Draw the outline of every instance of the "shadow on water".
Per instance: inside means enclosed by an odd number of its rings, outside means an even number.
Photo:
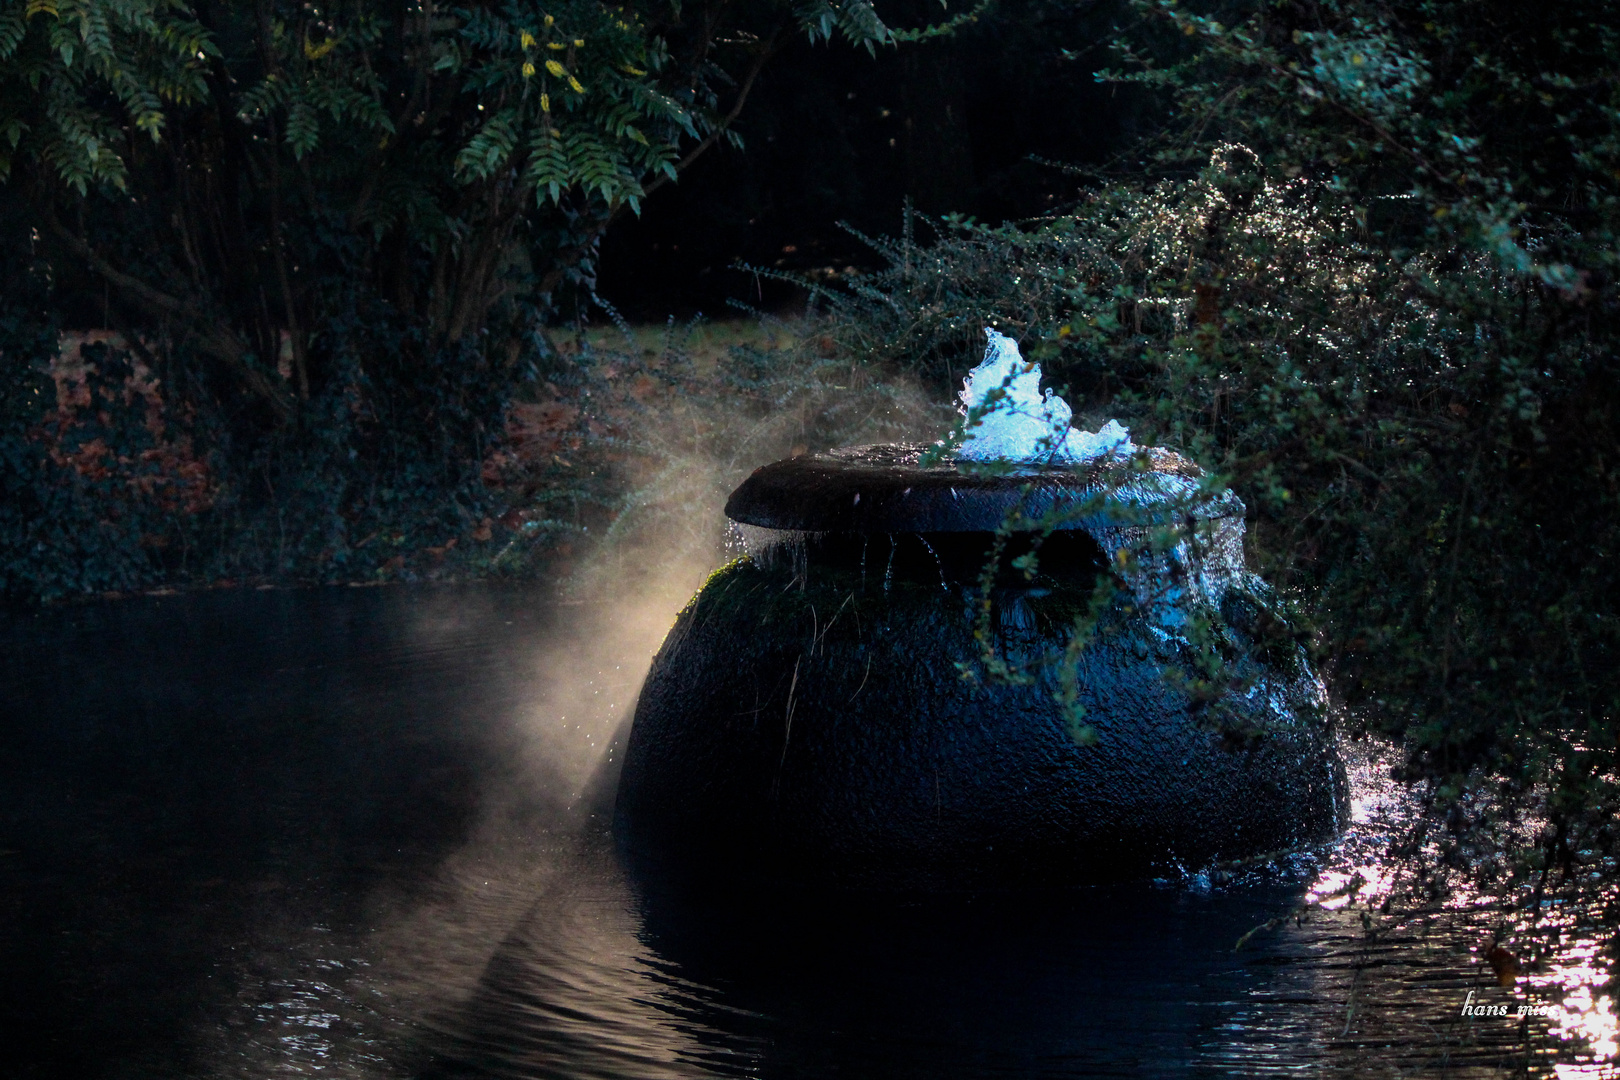
[[[1288,890],[1272,888],[1213,898],[1174,889],[1105,890],[1066,896],[986,896],[925,900],[894,897],[783,896],[738,882],[731,888],[686,888],[625,871],[604,850],[589,860],[597,869],[594,887],[544,897],[498,951],[471,1001],[449,1023],[441,1059],[425,1072],[429,1078],[500,1077],[993,1077],[1061,1077],[1195,1073],[1226,1035],[1238,1004],[1270,978],[1266,958],[1242,963],[1230,951],[1237,937],[1290,900]],[[1288,1053],[1264,1031],[1249,1050],[1266,1056]]]
[[[1356,833],[1320,864],[1307,860],[1235,887],[1192,882],[1038,895],[920,898],[774,892],[745,880],[683,881],[622,860],[607,835],[615,734],[672,610],[630,628],[621,611],[555,604],[511,586],[204,594],[13,615],[0,630],[0,1074],[22,1077],[239,1076],[661,1078],[1217,1076],[1286,1073],[1491,1076],[1553,1073],[1548,1025],[1460,1019],[1465,992],[1497,993],[1474,953],[1491,915],[1450,908],[1372,941],[1357,909],[1317,910],[1232,952],[1244,932],[1292,909],[1312,882],[1378,859],[1401,796],[1370,767],[1359,771]]]
[[[533,825],[557,818],[567,790],[557,770],[522,752],[527,648],[550,632],[558,610],[524,595],[489,591],[408,595],[399,589],[202,595],[70,608],[15,618],[5,627],[0,725],[0,1029],[9,1075],[94,1075],[148,1061],[155,1072],[178,1066],[172,1052],[193,1024],[257,975],[273,979],[290,929],[363,922],[381,892],[397,905],[434,886],[433,872],[494,816]]]

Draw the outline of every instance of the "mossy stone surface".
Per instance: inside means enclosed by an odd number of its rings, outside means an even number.
[[[1344,773],[1319,702],[1320,687],[1297,656],[1267,667],[1257,655],[1236,659],[1255,679],[1245,694],[1228,699],[1225,728],[1165,677],[1166,669],[1190,665],[1189,645],[1117,611],[1079,660],[1079,695],[1096,743],[1077,746],[1056,701],[1056,669],[1040,668],[1027,686],[961,677],[979,665],[973,630],[978,589],[939,573],[886,574],[878,561],[824,563],[812,559],[769,564],[743,559],[716,573],[678,619],[654,662],[637,707],[620,782],[616,813],[619,832],[635,849],[677,858],[760,862],[809,881],[921,888],[1080,883],[1202,867],[1327,839],[1338,830],[1346,801]],[[1068,579],[1044,575],[1028,588],[1000,591],[993,620],[999,649],[1014,657],[1061,649],[1091,596],[1089,569]],[[1241,622],[1244,602],[1226,604]]]

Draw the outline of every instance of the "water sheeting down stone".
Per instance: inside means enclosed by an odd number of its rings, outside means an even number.
[[[1221,716],[1165,679],[1166,668],[1193,669],[1192,650],[1183,640],[1117,608],[1078,659],[1078,689],[1096,744],[1078,747],[1057,710],[1058,669],[1038,667],[1027,685],[962,678],[979,664],[973,617],[979,590],[963,581],[974,560],[912,534],[866,540],[835,534],[806,540],[802,558],[768,565],[745,559],[716,574],[672,629],[645,683],[628,743],[617,801],[618,825],[635,850],[693,862],[762,862],[796,880],[924,890],[1097,882],[1250,857],[1330,838],[1344,822],[1344,778],[1316,679],[1297,655],[1268,656],[1255,631],[1265,599],[1229,589],[1221,619],[1247,688],[1223,701]],[[1061,653],[1104,562],[1083,534],[1067,534],[1082,547],[1062,558],[1055,549],[1034,582],[1010,581],[994,590],[992,630],[999,653],[1015,660]],[[1234,741],[1236,729],[1260,734]]]
[[[969,385],[964,407],[986,406],[1000,434],[978,459],[916,444],[849,447],[760,467],[726,503],[746,556],[714,574],[668,635],[641,692],[620,775],[615,825],[631,849],[656,859],[761,863],[795,881],[923,890],[1089,883],[1262,856],[1331,838],[1344,823],[1344,773],[1324,693],[1267,585],[1243,566],[1244,503],[1173,451],[1133,446],[1117,424],[1060,456],[1045,452],[1039,431],[1067,427],[1068,406],[1038,392],[1039,372],[1007,345]],[[1005,394],[972,399],[977,380],[999,381]],[[1218,686],[1197,681],[1217,655],[1223,669]]]

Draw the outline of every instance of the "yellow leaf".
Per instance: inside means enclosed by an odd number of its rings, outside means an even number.
[[[527,79],[533,77],[536,71],[535,65],[531,62],[525,62],[522,66],[521,70],[523,78]]]
[[[550,28],[554,23],[554,17],[548,13],[544,18],[544,23],[545,27]]]
[[[55,17],[59,15],[58,7],[54,0],[29,0],[26,10],[26,16],[31,17],[36,14],[45,13]]]
[[[534,36],[528,30],[523,30],[520,36],[520,47],[526,49],[533,47],[536,43]]]
[[[583,47],[585,43],[583,39],[576,39],[572,42],[575,48]]]
[[[545,63],[546,68],[555,78],[567,78],[567,72],[559,62],[555,60],[547,60]]]
[[[304,56],[310,60],[318,60],[332,52],[336,44],[336,39],[329,39],[317,45],[307,40],[304,45]]]
[[[550,104],[549,95],[545,93],[542,93],[540,99],[540,104],[543,112],[549,113],[550,109]]]
[[[557,42],[547,42],[547,48],[554,50],[563,50],[567,48],[565,44]]]
[[[628,74],[639,77],[647,75],[645,71],[626,64],[620,69]]]
[[[568,81],[571,88],[577,93],[584,94],[584,88],[580,82],[574,76],[568,76]]]

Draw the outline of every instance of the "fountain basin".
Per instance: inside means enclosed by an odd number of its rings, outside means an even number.
[[[1242,568],[1242,502],[1229,492],[1198,493],[1196,468],[1172,453],[1152,450],[1144,462],[1103,461],[1090,468],[1021,466],[992,477],[918,463],[920,447],[876,447],[794,459],[760,469],[730,498],[727,514],[753,533],[752,553],[715,573],[678,619],[655,659],[636,709],[618,789],[616,826],[631,848],[656,855],[758,862],[807,881],[928,889],[1080,883],[1189,870],[1299,847],[1335,835],[1342,823],[1346,784],[1322,690],[1298,646],[1281,647],[1265,627],[1279,618],[1265,585]],[[1064,526],[1043,539],[1032,579],[1008,565],[1036,535],[1014,534],[990,589],[991,618],[981,625],[982,571],[996,529],[1012,510],[1032,514],[1067,509]],[[1032,663],[1063,654],[1076,619],[1087,614],[1100,579],[1114,581],[1112,596],[1072,669],[1090,745],[1078,745],[1061,707],[1060,665]],[[1215,632],[1235,688],[1211,702],[1175,677],[1200,670],[1188,627],[1201,621]],[[977,631],[987,628],[998,656],[1025,667],[1027,678],[1010,683],[985,676]],[[1151,533],[1180,522],[1188,541],[1158,553]],[[1141,565],[1121,576],[1121,550],[1139,551]]]

